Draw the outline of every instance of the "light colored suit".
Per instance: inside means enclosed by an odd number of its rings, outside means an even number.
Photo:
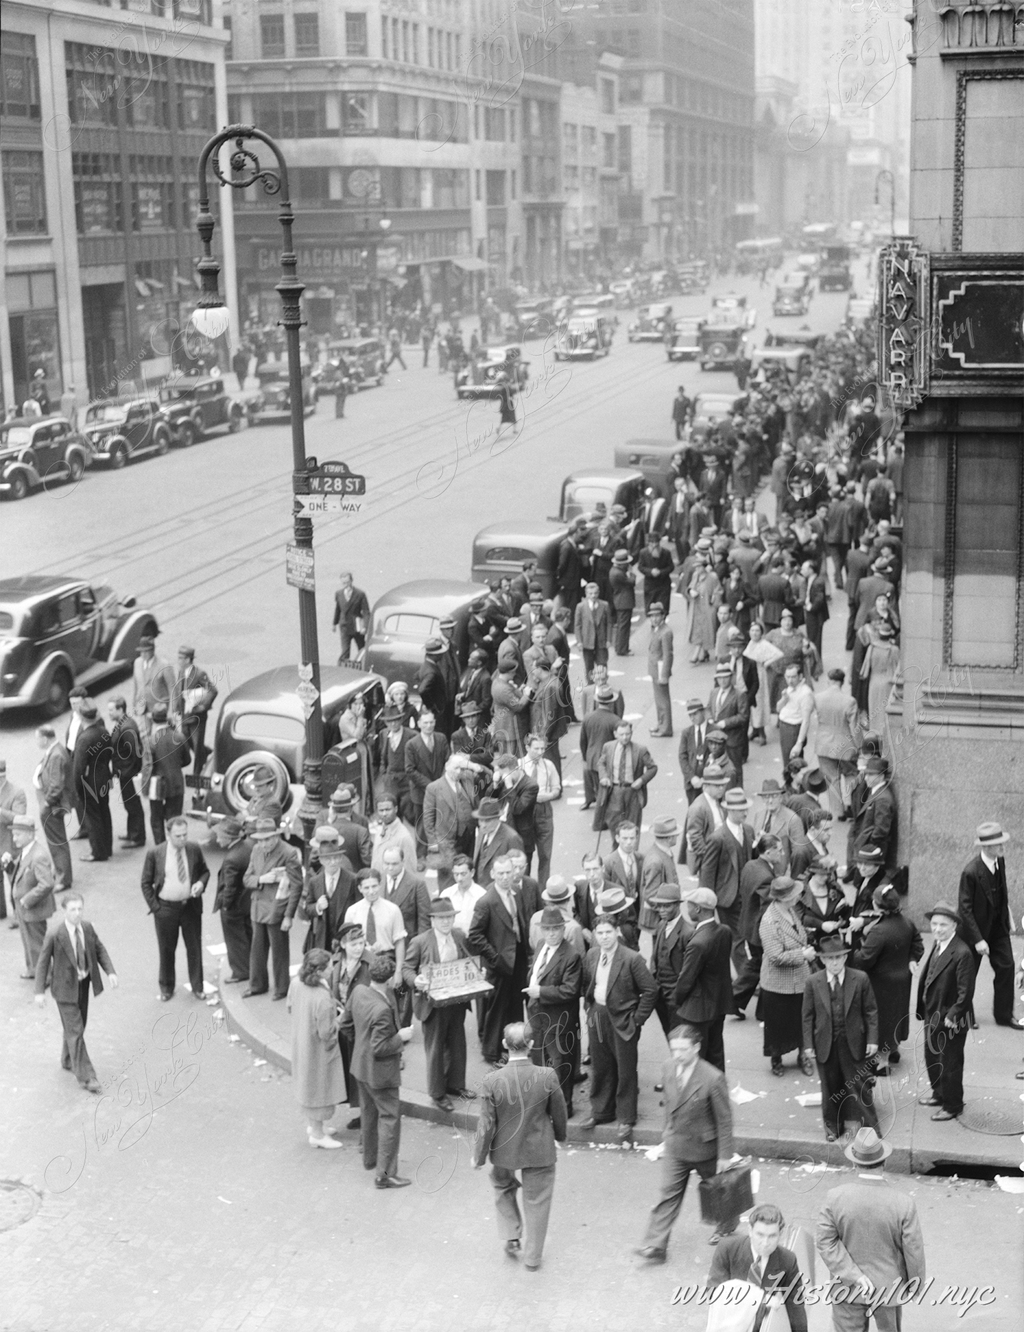
[[[15,816],[27,814],[27,804],[25,791],[5,778],[0,778],[0,854],[15,854],[11,830]]]
[[[153,706],[158,703],[164,703],[170,711],[170,700],[175,681],[174,668],[155,653],[148,661],[139,656],[133,664],[133,691],[132,712],[139,724],[141,733],[148,735],[151,723],[150,716]]]
[[[11,883],[11,893],[24,949],[27,977],[34,974],[46,933],[46,922],[56,911],[54,892],[55,873],[50,856],[45,846],[37,839],[21,849]]]
[[[849,1288],[856,1288],[862,1276],[870,1279],[876,1291],[899,1290],[907,1281],[923,1282],[926,1274],[923,1238],[914,1201],[877,1172],[876,1178],[860,1178],[829,1191],[819,1217],[816,1238],[817,1248],[833,1278]]]

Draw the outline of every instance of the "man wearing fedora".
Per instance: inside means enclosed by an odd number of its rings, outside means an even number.
[[[817,1221],[816,1247],[839,1289],[829,1298],[834,1332],[866,1332],[873,1316],[879,1332],[900,1332],[902,1311],[897,1292],[922,1285],[926,1272],[923,1238],[915,1203],[910,1195],[891,1186],[883,1175],[884,1163],[893,1150],[872,1127],[862,1127],[843,1152],[859,1172],[856,1178],[829,1191]],[[890,1294],[880,1303],[874,1303],[883,1291]]]
[[[693,934],[693,923],[682,911],[682,892],[679,883],[664,881],[649,900],[656,911],[659,921],[653,940],[650,969],[658,988],[655,1010],[666,1036],[677,1025],[676,1010],[676,987],[683,962],[686,946]]]
[[[754,821],[755,846],[761,838],[767,835],[775,835],[781,842],[787,866],[792,860],[794,852],[802,850],[808,844],[803,823],[798,813],[783,803],[784,789],[775,778],[766,778],[762,783],[759,795],[764,807]]]
[[[805,984],[802,1009],[804,1055],[817,1061],[821,1090],[822,1112],[827,1140],[839,1139],[849,1121],[865,1123],[877,1131],[878,1123],[868,1083],[874,1065],[867,1063],[878,1051],[878,1009],[867,974],[846,966],[850,948],[838,935],[823,937],[817,954],[824,964],[824,970],[812,973]]]
[[[420,697],[422,709],[432,713],[436,719],[437,729],[446,738],[454,728],[454,691],[449,697],[448,682],[440,659],[448,652],[440,637],[431,637],[424,645],[424,661],[413,682],[413,689]]]
[[[150,809],[150,824],[154,841],[158,846],[165,841],[165,824],[172,818],[182,813],[185,787],[183,771],[188,762],[189,753],[185,737],[168,723],[168,709],[165,703],[154,703],[148,715],[150,725],[148,740],[144,747],[143,762],[141,777],[143,790],[147,793]]]
[[[153,707],[159,703],[168,709],[174,681],[174,670],[168,662],[156,655],[154,636],[144,635],[139,640],[139,654],[133,665],[133,698],[132,711],[144,740],[148,740],[152,724],[151,716]]]
[[[429,905],[429,927],[415,936],[407,946],[402,971],[405,986],[413,993],[412,1013],[422,1024],[428,1092],[437,1107],[448,1113],[455,1109],[451,1096],[473,1098],[474,1094],[466,1089],[466,1067],[467,1055],[465,1023],[471,1001],[436,1004],[429,994],[431,968],[435,965],[454,962],[470,955],[464,934],[454,926],[456,909],[450,899],[439,897]]]
[[[557,908],[561,914],[564,927],[564,937],[567,943],[582,959],[588,950],[588,944],[581,925],[574,915],[574,892],[562,875],[554,875],[549,878],[541,895],[540,905],[529,918],[529,941],[531,949],[535,955],[544,940],[541,931],[541,920],[544,910],[552,906]]]
[[[25,970],[21,975],[22,980],[35,978],[37,961],[46,936],[47,922],[57,911],[54,896],[55,871],[47,849],[37,838],[35,820],[27,814],[16,814],[11,823],[12,852],[2,854],[3,869],[9,875],[14,913],[21,936],[25,960]]]
[[[190,986],[196,999],[205,999],[201,935],[202,921],[202,895],[208,882],[210,872],[199,846],[189,841],[187,820],[180,814],[168,820],[166,827],[166,841],[147,851],[142,870],[141,889],[154,923],[158,946],[159,968],[158,976],[159,998],[165,1003],[173,997],[176,983],[175,958],[179,934],[184,942]]]
[[[673,661],[673,633],[666,622],[666,599],[653,600],[647,609],[650,626],[648,646],[648,670],[650,675],[656,713],[656,727],[651,730],[650,735],[658,737],[671,737],[673,733],[672,706],[670,689]]]
[[[598,913],[613,919],[620,939],[628,948],[639,951],[640,937],[635,896],[628,896],[620,884],[608,881],[598,894]]]
[[[700,793],[708,753],[707,734],[710,729],[703,700],[691,698],[686,705],[690,724],[682,732],[678,754],[681,775],[683,779],[687,804],[691,805]]]
[[[251,894],[244,884],[244,874],[248,867],[252,851],[252,844],[245,836],[241,822],[236,817],[227,817],[214,826],[214,837],[224,856],[217,873],[217,884],[213,910],[220,912],[222,931],[230,973],[226,983],[233,984],[248,981],[252,936],[251,907]]]
[[[410,738],[405,747],[405,763],[412,817],[410,821],[416,829],[418,846],[421,854],[425,849],[423,826],[423,814],[424,794],[427,786],[442,777],[450,751],[449,744],[445,735],[438,730],[440,720],[425,704],[419,716],[419,731]]]
[[[630,655],[630,631],[632,615],[636,605],[635,583],[636,575],[630,567],[631,561],[627,549],[617,549],[613,556],[609,579],[610,600],[614,618],[614,651],[618,657]]]
[[[927,915],[934,942],[919,971],[917,1017],[922,1021],[926,1068],[931,1088],[930,1094],[919,1098],[919,1103],[934,1109],[931,1119],[941,1122],[957,1118],[964,1109],[963,1069],[965,1045],[971,1017],[976,971],[972,950],[956,934],[963,921],[957,911],[944,901],[938,901]]]
[[[866,793],[855,814],[850,833],[848,860],[855,860],[858,849],[869,844],[882,850],[883,864],[892,870],[897,864],[898,805],[890,784],[890,770],[888,761],[880,755],[872,755],[866,758],[863,772]]]
[[[356,878],[345,866],[345,859],[340,840],[334,830],[324,827],[316,829],[320,869],[307,871],[298,910],[299,916],[308,922],[307,934],[303,944],[303,954],[315,948],[331,951],[349,907],[360,899]]]
[[[729,785],[727,770],[718,763],[710,762],[705,766],[700,794],[687,809],[684,824],[684,835],[679,854],[679,863],[686,863],[691,874],[698,874],[704,858],[709,838],[726,820],[721,804]]]
[[[621,718],[624,712],[625,702],[622,692],[609,684],[608,666],[595,664],[592,674],[592,683],[583,685],[578,691],[580,700],[578,709],[582,720],[586,720],[589,715],[598,705],[597,697],[598,691],[608,690],[611,696],[606,700],[617,717]]]
[[[725,747],[726,753],[735,770],[734,786],[742,786],[743,765],[748,757],[748,732],[750,711],[746,693],[736,687],[730,662],[719,662],[715,668],[715,682],[709,698],[708,713],[712,723],[712,729],[722,730],[726,735]]]
[[[639,896],[643,908],[654,910],[655,916],[660,919],[653,900],[655,895],[663,884],[679,884],[675,855],[676,842],[680,831],[675,819],[669,817],[655,820],[651,830],[653,841],[642,856]],[[651,927],[656,929],[656,919]]]
[[[601,684],[595,689],[593,710],[587,712],[582,721],[579,737],[580,754],[583,765],[584,799],[582,810],[588,810],[598,798],[600,778],[599,764],[605,746],[614,740],[622,715],[615,710],[615,692],[606,684]]]
[[[531,959],[524,993],[526,997],[526,1016],[533,1043],[532,1062],[554,1068],[570,1119],[573,1114],[573,1084],[580,1037],[579,1024],[579,1001],[582,985],[582,956],[566,937],[567,925],[560,902],[550,902],[539,913],[539,940]],[[568,899],[568,889],[562,880],[561,890]]]
[[[641,1029],[654,1009],[659,990],[642,957],[622,942],[613,915],[602,914],[596,920],[593,932],[595,944],[584,960],[583,990],[586,1006],[591,1065],[590,1114],[579,1126],[585,1130],[618,1120],[618,1141],[631,1143],[637,1116],[638,1083],[637,1074],[637,1051]]]
[[[410,780],[406,770],[406,749],[416,732],[405,724],[406,716],[404,709],[394,703],[387,703],[382,714],[384,726],[377,739],[376,770],[376,789],[378,793],[386,791],[395,797],[401,817],[411,825],[415,825],[416,813],[410,795]]]
[[[80,707],[81,725],[72,757],[72,776],[76,800],[82,811],[82,819],[91,850],[79,858],[88,861],[104,861],[110,858],[113,848],[112,820],[109,807],[112,751],[109,734],[99,715],[96,703],[90,698],[85,698]]]
[[[474,648],[469,654],[466,668],[460,676],[455,709],[464,724],[452,734],[451,741],[453,752],[471,752],[485,741],[474,739],[479,731],[485,731],[490,718],[492,702],[492,675],[489,666],[490,659],[481,648]],[[469,745],[463,737],[463,731],[468,733]],[[475,713],[467,710],[473,707],[477,709]]]
[[[592,681],[594,665],[607,665],[612,616],[608,603],[600,598],[598,584],[591,581],[586,584],[584,598],[576,605],[573,624],[573,631],[583,657],[587,682]]]
[[[642,822],[642,812],[647,803],[648,787],[657,772],[657,767],[647,748],[634,742],[632,724],[622,719],[617,725],[614,739],[603,746],[598,764],[599,788],[593,826],[595,831],[609,829],[613,834],[621,822],[632,822],[639,827]]]
[[[269,986],[267,961],[270,954],[273,985],[273,998],[278,1001],[287,997],[290,959],[289,933],[300,899],[303,880],[300,854],[295,848],[283,842],[278,825],[273,819],[263,818],[258,820],[252,834],[254,845],[249,864],[243,876],[243,883],[251,892],[251,915],[253,931],[249,970],[249,987],[243,993],[243,998],[265,993]]]
[[[458,714],[463,724],[453,732],[450,741],[451,753],[470,755],[479,750],[493,751],[493,738],[486,728],[483,704],[475,698],[468,698],[458,705]],[[489,709],[491,699],[490,680],[488,675],[487,684],[487,705]]]
[[[501,1034],[508,1023],[523,1020],[523,992],[528,971],[529,945],[529,916],[522,898],[516,895],[513,886],[513,866],[506,851],[501,851],[492,862],[494,876],[483,896],[476,904],[468,937],[469,950],[484,961],[493,989],[483,997],[480,1029],[482,1053],[486,1062],[496,1066],[501,1057]]]
[[[721,805],[725,821],[708,836],[698,874],[700,885],[714,891],[720,921],[727,926],[734,940],[738,969],[742,962],[742,942],[739,929],[741,907],[740,880],[743,869],[753,857],[754,833],[746,819],[751,803],[742,788],[734,787],[726,792]]]
[[[327,809],[318,815],[318,823],[334,828],[339,838],[348,868],[353,872],[369,867],[373,857],[373,842],[364,817],[355,813],[356,798],[352,788],[345,784],[340,784],[332,794]],[[267,815],[280,817],[278,810],[268,810]]]
[[[516,831],[503,821],[501,815],[502,811],[500,802],[491,795],[482,799],[473,814],[477,824],[473,853],[473,879],[486,889],[493,881],[493,868],[497,859],[515,849],[523,850],[522,840]]]
[[[725,1059],[723,1032],[725,1017],[734,1010],[730,957],[734,941],[729,928],[715,920],[717,902],[713,891],[698,886],[687,893],[682,909],[694,928],[686,944],[674,994],[676,1021],[686,1022],[701,1034],[700,1058],[725,1072]]]
[[[788,859],[779,836],[773,833],[763,833],[755,840],[752,859],[744,866],[740,876],[740,908],[739,931],[742,955],[733,986],[733,1015],[742,1020],[746,1017],[745,1011],[759,986],[763,948],[760,935],[760,922],[769,901],[769,892],[772,881],[784,873]]]
[[[1022,1030],[1024,1025],[1013,1016],[1013,993],[1014,959],[1010,937],[1011,931],[1005,861],[1002,849],[1010,839],[997,822],[985,822],[978,827],[975,842],[978,851],[961,873],[958,898],[958,910],[960,917],[960,935],[972,950],[976,972],[980,967],[982,958],[987,956],[993,971],[993,1013],[996,1024]]]

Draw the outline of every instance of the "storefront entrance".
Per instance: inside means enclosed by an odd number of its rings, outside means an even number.
[[[87,378],[90,401],[117,395],[119,374],[124,378],[127,359],[127,339],[123,284],[118,283],[82,287],[83,320]]]

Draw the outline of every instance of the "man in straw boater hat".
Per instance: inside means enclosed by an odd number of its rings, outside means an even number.
[[[976,975],[982,960],[987,955],[993,971],[993,1016],[997,1024],[1021,1030],[1023,1024],[1013,1016],[1013,991],[1014,959],[1010,937],[1011,929],[1005,861],[1002,849],[1010,839],[997,822],[987,822],[979,825],[974,845],[979,850],[961,873],[958,898],[958,911],[960,918],[960,935],[972,950]]]
[[[933,948],[919,970],[917,1016],[924,1024],[925,1061],[932,1092],[918,1099],[920,1104],[934,1108],[932,1120],[945,1121],[957,1118],[964,1108],[963,1077],[964,1049],[971,1016],[976,970],[971,950],[956,934],[961,918],[955,909],[944,901],[938,901],[927,915],[934,940]]]
[[[843,1153],[859,1171],[856,1178],[829,1191],[818,1218],[816,1246],[834,1280],[829,1300],[835,1332],[866,1332],[872,1315],[880,1332],[898,1332],[902,1324],[899,1291],[908,1289],[907,1283],[923,1284],[926,1274],[923,1238],[915,1203],[907,1193],[890,1186],[884,1175],[884,1163],[893,1150],[871,1127],[862,1127]]]

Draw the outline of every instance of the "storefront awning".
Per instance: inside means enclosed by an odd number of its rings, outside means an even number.
[[[488,266],[484,260],[469,256],[453,258],[451,261],[454,266],[467,273],[480,272],[487,272]]]

